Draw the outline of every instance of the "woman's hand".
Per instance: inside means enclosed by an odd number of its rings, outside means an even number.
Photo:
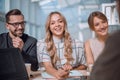
[[[54,74],[54,76],[58,79],[62,79],[68,77],[68,75],[69,73],[61,69],[57,70]]]
[[[62,79],[66,77],[66,75],[67,77],[69,73],[63,69],[59,69],[57,70],[52,66],[51,62],[45,62],[43,63],[45,68],[47,72],[48,73],[57,78],[58,79]]]
[[[72,70],[72,66],[69,64],[64,64],[62,67],[63,70],[68,71]]]
[[[58,71],[59,75],[61,78],[65,78],[68,77],[69,73],[69,72],[62,69],[59,69]]]
[[[75,70],[86,70],[87,68],[87,66],[82,64],[74,67],[72,68]]]

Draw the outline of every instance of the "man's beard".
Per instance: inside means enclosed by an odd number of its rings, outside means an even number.
[[[17,33],[17,31],[11,32],[15,37],[21,37],[23,35],[24,31],[22,29],[22,33],[20,34]]]

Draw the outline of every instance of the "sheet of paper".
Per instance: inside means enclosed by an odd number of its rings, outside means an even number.
[[[83,75],[80,71],[76,70],[71,70],[69,76],[83,76]]]
[[[42,72],[41,74],[43,78],[56,78],[46,72]]]
[[[71,70],[69,74],[70,78],[72,76],[83,76],[83,75],[80,71],[76,70]],[[56,78],[46,72],[42,72],[41,74],[43,78]]]

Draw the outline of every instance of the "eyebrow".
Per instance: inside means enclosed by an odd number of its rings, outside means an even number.
[[[16,23],[20,23],[25,22],[26,24],[26,21],[22,21],[20,22],[6,22],[9,23],[13,24]]]

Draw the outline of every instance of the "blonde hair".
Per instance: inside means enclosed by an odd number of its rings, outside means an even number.
[[[58,60],[59,60],[58,56],[57,55],[57,51],[55,45],[53,41],[53,36],[51,31],[50,30],[50,26],[51,16],[55,14],[61,15],[60,16],[63,21],[65,25],[65,30],[63,34],[64,40],[64,54],[66,55],[64,55],[67,60],[67,64],[68,63],[72,60],[73,60],[72,53],[72,47],[70,34],[68,32],[67,27],[67,23],[65,17],[59,12],[51,12],[48,17],[46,23],[46,34],[45,41],[47,45],[47,50],[50,55],[53,66],[55,66],[55,65],[57,61]]]

